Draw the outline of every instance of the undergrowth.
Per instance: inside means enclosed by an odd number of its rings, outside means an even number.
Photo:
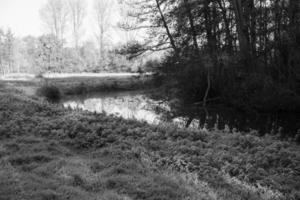
[[[0,199],[141,199],[261,199],[300,199],[300,150],[298,145],[292,142],[282,141],[272,136],[259,137],[251,133],[226,133],[220,130],[209,132],[194,131],[172,127],[153,126],[132,120],[127,120],[102,114],[96,114],[83,111],[72,111],[15,93],[0,91],[0,186]]]

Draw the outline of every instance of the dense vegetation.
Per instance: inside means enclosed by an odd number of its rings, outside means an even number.
[[[123,49],[123,53],[127,53],[131,56],[138,56],[145,52],[154,51],[164,51],[165,56],[158,71],[164,75],[169,88],[175,88],[174,94],[186,103],[202,102],[203,106],[218,98],[220,102],[245,110],[249,109],[264,112],[300,112],[300,84],[300,62],[299,58],[300,48],[300,9],[297,0],[284,1],[254,0],[214,0],[194,1],[184,0],[180,1],[164,0],[139,1],[133,0],[126,0],[128,4],[132,6],[132,11],[128,14],[139,23],[135,26],[129,26],[125,24],[124,28],[129,30],[144,29],[149,33],[149,40],[139,44],[135,43]]]
[[[228,199],[299,199],[300,183],[299,171],[300,161],[299,147],[292,142],[279,141],[273,136],[258,137],[253,133],[234,133],[217,130],[208,133],[194,130],[178,129],[174,127],[152,126],[139,122],[108,116],[80,111],[65,110],[59,106],[55,106],[34,97],[27,97],[20,93],[2,88],[0,92],[0,166],[0,199],[93,199],[97,198],[104,199]]]

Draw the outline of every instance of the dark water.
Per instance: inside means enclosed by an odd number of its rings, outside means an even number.
[[[249,114],[241,113],[222,107],[209,108],[205,110],[198,108],[195,106],[183,106],[179,107],[169,106],[173,104],[152,99],[141,91],[136,91],[132,92],[116,92],[92,94],[83,96],[70,96],[62,101],[65,107],[70,107],[73,109],[81,109],[89,111],[110,114],[122,117],[126,119],[134,119],[147,122],[151,124],[169,123],[174,124],[180,127],[186,127],[198,129],[212,129],[214,128],[231,130],[244,131],[256,130],[261,134],[269,133],[272,134],[276,134],[280,133],[285,136],[294,136],[300,128],[300,114]]]

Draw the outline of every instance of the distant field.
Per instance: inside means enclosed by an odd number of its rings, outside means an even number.
[[[140,89],[145,87],[149,87],[151,78],[151,73],[147,73],[142,75],[137,73],[58,73],[54,73],[44,74],[42,78],[36,76],[32,74],[18,73],[20,74],[8,74],[0,76],[0,81],[10,85],[10,86],[21,90],[30,95],[34,94],[37,88],[45,84],[57,86],[61,90],[63,94],[69,95],[80,94],[90,92],[108,91],[123,90],[129,90]]]
[[[51,79],[54,78],[91,78],[114,77],[131,77],[138,76],[141,74],[137,73],[47,73],[42,75],[44,76],[42,77]],[[11,81],[17,80],[18,81],[31,81],[37,78],[36,75],[32,74],[24,73],[12,73],[8,74],[2,75],[0,77],[0,80]],[[146,73],[146,75],[151,75],[151,73]]]
[[[35,79],[35,75],[34,74],[18,73],[12,73],[10,74],[0,75],[0,80],[5,81],[31,81]]]

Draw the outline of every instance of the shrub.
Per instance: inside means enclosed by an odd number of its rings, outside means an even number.
[[[41,73],[36,74],[35,77],[36,78],[41,78],[39,79],[44,78],[43,73],[39,72]]]
[[[45,85],[41,87],[37,90],[37,95],[45,97],[47,100],[53,103],[58,102],[61,98],[61,93],[59,89],[59,88],[53,85]]]

